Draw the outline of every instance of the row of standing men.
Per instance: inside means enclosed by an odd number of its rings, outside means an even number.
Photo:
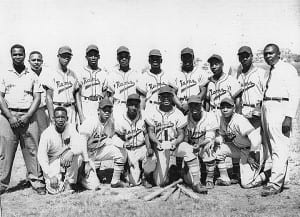
[[[292,119],[295,115],[297,107],[297,73],[294,67],[280,60],[280,52],[278,46],[274,44],[268,44],[263,51],[266,62],[271,67],[269,72],[255,66],[252,62],[253,55],[250,47],[244,46],[239,49],[238,54],[241,65],[237,72],[231,75],[223,71],[223,58],[215,53],[208,60],[212,74],[203,71],[201,67],[195,63],[193,50],[187,47],[181,51],[181,58],[182,64],[177,73],[167,73],[161,68],[162,56],[159,50],[151,50],[149,54],[149,67],[139,74],[130,67],[130,53],[128,48],[121,46],[117,51],[117,56],[119,63],[114,71],[109,72],[98,65],[100,55],[97,46],[91,44],[86,50],[86,57],[88,64],[80,73],[75,73],[67,67],[72,57],[72,51],[70,47],[64,46],[58,49],[58,67],[53,70],[42,68],[43,59],[40,52],[34,51],[29,54],[30,69],[24,66],[25,50],[22,45],[14,45],[11,49],[13,68],[6,73],[1,75],[0,103],[1,111],[1,159],[0,163],[1,175],[1,192],[5,191],[9,183],[14,156],[19,142],[20,142],[28,173],[28,178],[34,190],[43,192],[42,174],[37,161],[37,148],[41,134],[49,124],[48,117],[53,126],[55,126],[54,107],[66,107],[69,122],[81,125],[87,120],[97,117],[99,101],[105,97],[110,98],[114,106],[114,113],[116,117],[125,110],[128,96],[133,93],[137,93],[141,99],[140,105],[142,109],[155,107],[161,101],[157,94],[162,86],[170,86],[174,90],[172,102],[185,116],[189,110],[188,99],[193,95],[197,95],[202,103],[200,107],[215,114],[218,124],[221,120],[221,101],[226,98],[234,99],[236,113],[240,113],[250,121],[256,132],[260,132],[262,127],[263,144],[268,147],[272,161],[272,172],[269,183],[263,190],[262,195],[276,194],[282,189],[287,166],[288,149],[289,139],[287,135],[291,128]],[[45,93],[41,101],[40,95],[45,89]],[[112,183],[118,186],[118,182]],[[150,138],[153,143],[154,138]],[[123,162],[118,164],[122,166]]]

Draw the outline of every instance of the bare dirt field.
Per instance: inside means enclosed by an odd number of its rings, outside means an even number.
[[[53,216],[57,217],[76,216],[86,217],[93,216],[149,216],[153,217],[158,216],[170,216],[174,217],[185,216],[300,216],[300,147],[299,143],[300,139],[300,116],[299,107],[297,117],[294,121],[295,128],[293,133],[292,144],[290,148],[291,156],[289,160],[289,164],[288,181],[283,192],[277,195],[264,198],[260,196],[261,187],[249,190],[241,189],[239,185],[234,185],[227,187],[221,187],[217,186],[206,195],[200,195],[200,200],[196,201],[182,194],[179,199],[175,200],[171,198],[166,202],[159,199],[149,202],[144,202],[141,197],[158,188],[157,187],[149,190],[142,187],[137,187],[125,189],[111,189],[109,184],[104,184],[100,191],[84,191],[71,194],[53,195],[40,196],[35,193],[29,188],[23,184],[26,174],[24,163],[19,149],[16,157],[9,191],[1,196],[2,204],[2,216],[6,217],[19,216]]]

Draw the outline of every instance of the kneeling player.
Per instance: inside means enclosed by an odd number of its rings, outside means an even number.
[[[115,115],[115,134],[113,138],[114,143],[126,150],[129,167],[129,172],[128,177],[130,184],[134,186],[138,185],[142,183],[145,187],[149,188],[153,186],[149,182],[150,171],[145,168],[147,161],[155,160],[155,158],[153,150],[150,146],[148,135],[145,135],[146,131],[145,127],[144,114],[140,109],[140,104],[141,100],[138,94],[129,95],[126,103],[127,111]],[[142,181],[141,176],[140,161],[142,164],[142,168],[144,172]]]
[[[202,193],[207,193],[207,189],[200,184],[200,170],[198,157],[194,154],[194,150],[193,146],[183,141],[184,137],[184,132],[186,124],[186,118],[178,109],[173,106],[173,89],[168,86],[164,86],[159,89],[160,105],[153,108],[146,108],[146,123],[149,125],[148,130],[150,140],[155,144],[155,151],[158,160],[154,174],[154,181],[156,185],[164,185],[168,183],[169,164],[171,151],[178,157],[183,157],[188,167],[192,182],[192,188],[195,192]]]
[[[209,190],[214,187],[213,181],[214,177],[215,161],[215,154],[213,149],[214,147],[214,142],[216,131],[219,127],[215,115],[209,112],[202,110],[202,104],[200,96],[191,96],[188,100],[189,113],[188,114],[188,124],[186,128],[185,141],[192,145],[193,145],[194,151],[195,154],[199,154],[205,164],[207,173],[206,180],[206,186]]]
[[[100,182],[97,176],[96,171],[100,166],[101,161],[108,160],[114,160],[114,169],[112,178],[111,183],[111,188],[117,188],[128,187],[128,185],[120,180],[120,176],[124,169],[126,159],[126,155],[120,149],[113,145],[112,138],[114,131],[114,124],[111,116],[113,105],[109,99],[105,98],[99,102],[98,113],[98,118],[90,119],[86,119],[79,127],[79,133],[84,137],[85,141],[84,159],[89,159],[83,162],[84,171],[80,178],[80,181],[85,188],[93,190],[99,189]]]
[[[81,153],[81,144],[82,140],[81,137],[76,130],[75,125],[67,122],[68,118],[66,109],[62,107],[57,107],[54,111],[54,125],[50,125],[41,135],[38,152],[38,160],[42,168],[46,184],[47,191],[51,194],[56,194],[61,192],[65,190],[74,190],[75,184],[77,183],[77,179],[79,163],[78,155]]]
[[[244,188],[249,188],[259,186],[266,178],[265,173],[261,172],[263,159],[263,153],[262,146],[260,142],[260,136],[258,131],[256,131],[249,121],[243,116],[234,112],[235,109],[234,102],[231,98],[224,98],[221,102],[220,106],[222,115],[220,121],[220,129],[221,141],[219,146],[216,151],[216,158],[219,164],[220,177],[217,181],[217,184],[222,185],[230,185],[230,180],[227,173],[227,169],[225,165],[225,159],[227,156],[235,158],[239,158],[240,168],[241,186]]]

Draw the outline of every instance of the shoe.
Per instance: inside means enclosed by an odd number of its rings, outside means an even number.
[[[115,188],[125,188],[130,186],[126,183],[120,180],[116,183],[110,185],[112,186],[110,187]]]
[[[207,188],[200,183],[197,184],[192,186],[192,190],[197,193],[202,194],[207,194],[208,192]]]
[[[229,181],[225,181],[221,179],[217,179],[215,184],[219,186],[230,186],[231,184],[231,182]]]
[[[233,186],[233,184],[238,184],[239,182],[239,180],[238,179],[234,179],[234,178],[230,180],[230,182]]]
[[[41,195],[45,195],[46,193],[46,188],[44,187],[38,187],[36,188],[32,187],[32,188],[37,194]]]
[[[76,184],[66,182],[64,186],[64,192],[72,193],[75,192],[76,186],[75,188]]]
[[[152,184],[150,183],[145,179],[142,180],[142,185],[146,188],[152,188]]]
[[[269,186],[264,186],[261,193],[261,196],[264,197],[277,194],[281,192],[281,188],[277,189],[276,189],[271,185]]]
[[[207,181],[206,184],[206,188],[209,189],[213,189],[214,187],[214,183],[211,181]]]

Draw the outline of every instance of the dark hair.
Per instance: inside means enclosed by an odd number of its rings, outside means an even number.
[[[34,54],[37,54],[42,56],[43,57],[42,53],[39,51],[35,51],[37,50],[30,52],[29,57]]]
[[[22,49],[25,55],[25,50],[24,46],[23,46],[19,44],[14,44],[11,48],[10,52],[11,51],[12,54],[12,50],[18,48]]]
[[[273,47],[276,51],[277,53],[281,53],[280,52],[279,46],[273,43],[269,43],[271,44],[267,44],[264,48],[264,50],[268,47]]]
[[[66,113],[67,116],[67,111],[64,107],[58,106],[60,107],[56,107],[54,110],[54,114],[55,113],[58,111],[62,111]]]

